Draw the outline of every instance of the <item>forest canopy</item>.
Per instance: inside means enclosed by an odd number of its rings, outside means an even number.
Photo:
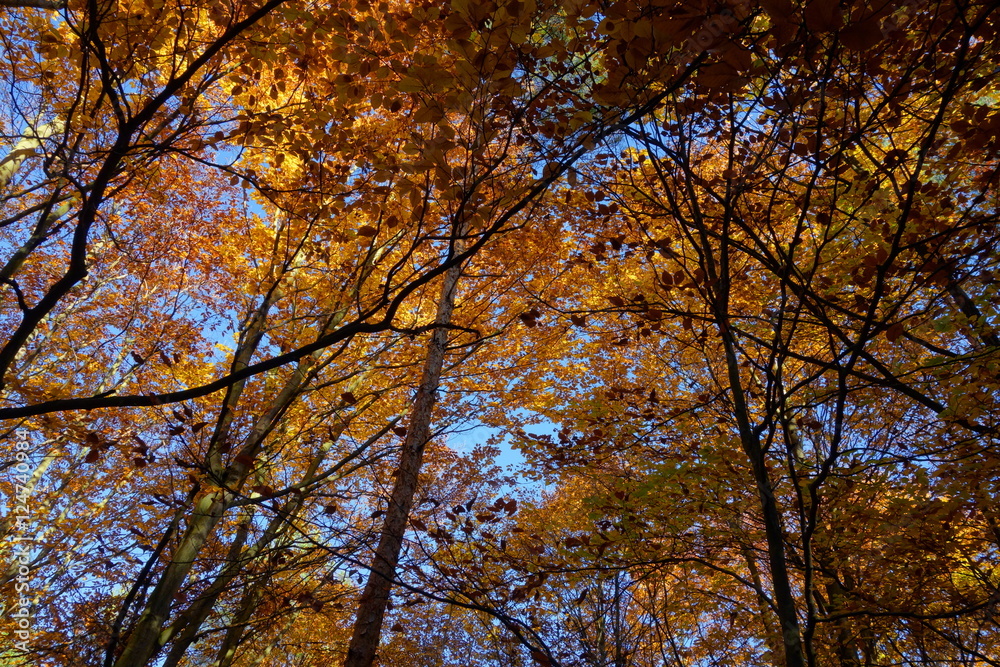
[[[998,7],[987,0],[710,0],[0,0],[0,617],[0,667],[534,666],[547,667],[1000,665],[1000,265],[1000,115]]]

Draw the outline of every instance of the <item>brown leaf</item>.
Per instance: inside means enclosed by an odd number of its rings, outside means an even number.
[[[745,72],[751,69],[752,63],[752,52],[733,43],[730,48],[726,49],[723,55],[724,60],[734,68],[737,72]],[[731,175],[726,178],[732,178]]]
[[[545,654],[540,651],[532,649],[531,652],[531,657],[536,664],[542,667],[549,667],[552,665],[551,661]]]
[[[788,19],[794,10],[794,7],[790,0],[761,0],[761,4],[766,11],[776,23],[781,23]]]
[[[840,31],[839,36],[842,43],[849,49],[861,51],[870,49],[880,42],[882,37],[879,21],[874,17],[869,18],[859,21],[846,27]]]
[[[723,88],[735,82],[739,73],[737,69],[727,62],[717,62],[701,69],[696,78],[697,83],[708,88]]]
[[[901,322],[897,322],[888,327],[885,333],[887,339],[890,343],[894,343],[901,337],[904,332],[904,328]]]
[[[438,104],[428,104],[419,108],[414,114],[413,121],[417,123],[436,123],[445,117],[445,113]]]
[[[256,458],[246,454],[238,454],[233,460],[235,462],[251,468],[256,464]]]
[[[807,28],[814,33],[820,33],[829,32],[838,29],[841,23],[839,0],[811,0],[806,8],[804,12],[804,16]]]

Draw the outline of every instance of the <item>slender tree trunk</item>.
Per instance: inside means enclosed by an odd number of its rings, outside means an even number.
[[[266,574],[258,581],[252,583],[243,590],[238,611],[228,629],[218,653],[216,667],[229,667],[235,658],[237,648],[242,641],[248,624],[259,604],[271,575]],[[292,524],[292,521],[304,503],[304,497],[293,497],[278,515],[274,517],[259,541],[253,548],[245,562],[257,558],[267,546],[284,535]],[[323,444],[303,477],[303,485],[311,483],[329,451],[347,428],[349,420],[341,419],[340,425],[329,441]],[[351,390],[355,389],[360,382],[360,376],[356,383],[351,385]],[[168,664],[163,667],[172,667]]]
[[[174,641],[162,667],[177,667],[188,648],[196,639],[201,626],[208,617],[219,597],[233,581],[247,560],[241,558],[241,552],[246,542],[253,514],[248,513],[245,519],[241,522],[227,556],[227,565],[203,594],[173,625],[175,633],[180,632],[179,636]]]
[[[266,574],[262,580],[253,583],[244,591],[239,610],[226,633],[218,654],[215,667],[230,667],[235,660],[237,649],[244,639],[245,633],[249,622],[253,614],[263,597],[264,591],[270,579]]]
[[[163,626],[167,619],[172,601],[186,578],[199,552],[225,511],[229,498],[226,492],[220,490],[205,496],[198,501],[188,528],[177,551],[153,591],[121,655],[115,663],[115,667],[144,667],[169,639],[169,629],[164,631]]]
[[[0,284],[8,284],[16,273],[20,270],[26,259],[45,239],[54,223],[70,210],[72,200],[68,197],[61,197],[57,195],[52,198],[49,206],[40,216],[37,224],[28,239],[17,249],[0,270]]]
[[[725,357],[727,381],[742,448],[749,462],[757,489],[764,526],[775,607],[779,618],[786,667],[804,667],[803,643],[784,550],[785,543],[781,525],[781,516],[766,463],[766,455],[761,442],[759,431],[754,427],[743,387],[737,354],[737,343],[729,318],[730,282],[728,236],[728,219],[722,224],[721,245],[716,252],[703,226],[699,231],[706,256],[703,266],[714,289],[714,318],[720,332]]]
[[[733,534],[739,541],[739,547],[750,574],[750,579],[755,588],[758,612],[764,632],[766,645],[774,657],[773,666],[780,667],[779,658],[781,654],[780,641],[771,621],[772,606],[765,593],[756,558],[746,540],[738,520],[730,519],[730,528]]]
[[[246,667],[259,667],[270,656],[279,640],[295,625],[299,612],[293,612],[282,627],[281,631],[277,633],[275,638],[268,643],[267,647],[257,653],[256,657],[251,660]]]
[[[224,568],[202,596],[178,618],[174,626],[179,633],[161,667],[177,667],[189,648],[198,638],[202,626],[207,619],[221,594],[226,591],[241,572],[275,541],[284,539],[295,518],[305,502],[305,495],[294,494],[271,520],[260,539],[248,549],[242,550],[248,518],[242,525]],[[249,621],[256,610],[271,575],[266,573],[260,579],[242,586],[239,609],[231,623],[219,652],[215,667],[224,667],[231,663],[236,648],[243,639]],[[331,438],[322,444],[300,482],[302,489],[313,482],[329,452],[350,424],[352,418],[341,416],[340,424],[331,434]],[[396,422],[392,420],[384,429],[350,455],[349,459],[370,445]],[[349,386],[350,391],[356,391],[364,377],[362,373]],[[348,408],[346,401],[341,407]]]
[[[186,579],[197,557],[234,498],[234,492],[240,489],[251,471],[249,462],[258,455],[266,437],[285,409],[298,394],[307,380],[312,358],[300,363],[279,394],[272,401],[268,409],[257,421],[245,445],[227,469],[220,488],[215,489],[198,500],[192,511],[188,528],[177,550],[153,591],[115,667],[144,667],[152,658],[172,637],[173,629],[163,627],[169,615],[172,602]]]
[[[849,620],[845,618],[836,622],[836,648],[841,667],[861,667],[861,660],[854,644]],[[827,592],[830,613],[839,613],[842,609],[846,592],[835,578],[830,578],[827,582],[825,587]]]
[[[784,537],[781,529],[780,514],[766,466],[764,454],[758,434],[751,424],[742,389],[734,343],[731,332],[726,327],[723,334],[729,382],[737,419],[741,444],[751,466],[757,488],[764,523],[769,565],[776,609],[778,614],[787,667],[804,667],[803,651],[795,601],[792,592],[784,550]]]
[[[234,410],[242,393],[244,382],[236,383],[228,389],[207,457],[206,468],[221,481],[221,487],[204,496],[192,510],[188,528],[174,556],[153,591],[115,667],[143,667],[173,638],[180,627],[164,627],[170,613],[170,608],[201,550],[232,502],[235,493],[244,483],[251,471],[249,464],[263,448],[267,435],[309,381],[322,352],[318,351],[299,361],[292,375],[269,404],[267,410],[257,419],[245,444],[227,467],[223,467],[219,451],[219,445],[228,438]],[[244,336],[232,366],[234,370],[244,367],[257,348],[264,330],[267,312],[277,298],[277,282],[262,304],[247,320]],[[366,260],[366,269],[351,290],[355,295],[377,261],[380,252],[373,252]],[[341,308],[330,316],[324,326],[323,333],[333,330],[346,317],[347,309]],[[203,623],[205,616],[199,612],[197,618]],[[316,471],[310,468],[309,476]]]
[[[380,541],[373,558],[367,582],[361,597],[344,667],[370,667],[374,660],[409,515],[412,506],[425,447],[429,438],[431,418],[441,374],[448,336],[446,325],[450,324],[454,307],[454,292],[461,273],[461,265],[457,265],[446,272],[434,324],[439,325],[432,334],[418,390],[412,408],[406,437],[403,445],[393,489],[383,524]]]
[[[823,577],[826,596],[823,612],[827,616],[839,614],[844,610],[846,600],[851,596],[852,588],[849,577],[845,582],[846,586],[842,584],[840,575],[833,563],[833,552],[826,548],[814,550],[815,560]],[[852,628],[852,619],[846,617],[833,622],[831,637],[841,667],[861,667],[862,661],[857,647],[863,638]],[[862,635],[866,624],[863,617],[853,621],[859,625]]]

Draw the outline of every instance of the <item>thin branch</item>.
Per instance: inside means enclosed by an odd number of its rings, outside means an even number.
[[[66,8],[66,4],[65,0],[0,0],[0,7],[19,8],[29,8],[44,9],[56,11],[62,10]]]

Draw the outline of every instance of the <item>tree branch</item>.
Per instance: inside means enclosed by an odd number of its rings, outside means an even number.
[[[45,9],[57,11],[64,9],[67,6],[65,0],[0,0],[0,7],[19,8],[30,8]]]

